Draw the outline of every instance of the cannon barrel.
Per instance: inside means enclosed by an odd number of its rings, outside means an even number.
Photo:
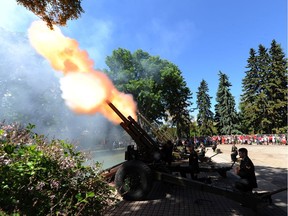
[[[118,109],[119,108],[116,108],[114,104],[113,105],[110,101],[106,101],[106,102],[110,107],[121,119],[125,124],[128,124],[129,121],[128,120]]]
[[[135,150],[133,146],[128,147],[126,152],[125,157],[126,160],[137,159],[147,162],[152,162],[158,159],[159,159],[159,146],[134,119],[130,116],[127,118],[123,115],[117,107],[109,101],[106,101],[107,103],[114,112],[119,116],[122,121],[120,125],[130,136],[135,142],[137,146],[137,150]]]

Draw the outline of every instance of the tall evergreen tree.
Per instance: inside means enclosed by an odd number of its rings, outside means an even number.
[[[199,128],[199,133],[203,136],[209,136],[213,134],[213,113],[211,110],[211,98],[213,98],[209,96],[209,90],[207,82],[204,80],[202,80],[199,87],[198,86],[197,99],[197,106],[198,110],[197,121]]]
[[[269,70],[271,60],[267,50],[264,46],[260,44],[258,48],[257,64],[258,66],[258,77],[260,78],[258,81],[258,87],[257,89],[256,96],[253,101],[254,105],[254,125],[254,129],[253,133],[267,133],[269,130],[270,132],[271,118],[269,117],[270,113],[268,107],[267,87],[269,83],[269,79],[268,78],[270,72],[270,68]]]
[[[249,70],[245,71],[246,75],[242,81],[242,90],[243,94],[241,96],[240,111],[241,109],[242,131],[245,133],[250,133],[257,126],[255,123],[255,117],[254,112],[256,109],[256,105],[255,100],[257,96],[260,91],[260,86],[261,88],[260,82],[261,78],[258,72],[258,67],[257,54],[255,50],[256,49],[251,48],[250,51],[250,56],[247,61],[248,63],[246,67]]]
[[[273,40],[270,47],[269,52],[271,60],[270,68],[270,72],[268,78],[269,81],[267,86],[268,104],[268,108],[270,111],[270,115],[269,115],[272,120],[271,128],[272,132],[277,133],[281,132],[286,134],[287,130],[287,111],[288,91],[287,86],[288,88],[287,81],[287,59],[280,45]]]
[[[258,56],[254,49],[250,49],[250,56],[248,60],[246,75],[242,82],[242,88],[243,94],[241,98],[240,109],[241,109],[242,123],[243,127],[246,128],[246,133],[265,133],[269,134],[284,131],[287,124],[287,60],[279,44],[277,44],[275,40],[272,40],[270,51],[260,44],[258,48]]]
[[[219,83],[218,90],[216,96],[215,115],[214,122],[216,122],[216,127],[218,131],[218,133],[223,135],[228,134],[238,134],[240,133],[239,129],[237,111],[236,113],[235,104],[235,100],[230,91],[231,84],[229,81],[228,76],[220,71],[218,75],[219,75]]]

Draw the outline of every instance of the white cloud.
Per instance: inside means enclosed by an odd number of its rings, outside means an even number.
[[[17,5],[16,0],[1,0],[0,3],[0,27],[1,27],[9,31],[25,32],[30,25],[32,21],[38,19],[33,13],[28,10],[23,6],[19,5]]]

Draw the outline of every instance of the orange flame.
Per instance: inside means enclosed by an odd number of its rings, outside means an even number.
[[[136,110],[137,108],[132,96],[122,93],[117,90],[108,76],[100,71],[93,70],[94,62],[89,57],[88,53],[80,49],[77,41],[64,36],[58,27],[54,26],[54,30],[50,30],[44,22],[40,21],[37,21],[32,23],[32,24],[28,31],[29,39],[31,44],[36,50],[40,54],[46,58],[54,69],[61,72],[65,75],[60,79],[60,83],[62,92],[62,96],[69,108],[78,113],[85,114],[92,114],[99,112],[114,123],[119,123],[122,121],[107,104],[106,101],[110,101],[122,112],[124,116],[131,116],[136,120]]]

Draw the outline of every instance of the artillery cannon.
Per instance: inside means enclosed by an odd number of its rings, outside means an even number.
[[[107,102],[111,109],[120,117],[122,121],[120,125],[131,137],[135,141],[136,145],[128,145],[125,154],[125,162],[117,168],[114,180],[117,189],[124,199],[129,200],[141,200],[151,191],[153,180],[158,180],[159,173],[171,174],[172,172],[189,173],[189,167],[177,166],[167,166],[161,153],[161,148],[160,144],[151,138],[148,134],[131,116],[125,117],[111,102]],[[213,167],[209,168],[200,168],[200,170],[204,172],[217,171],[222,176],[226,177],[226,171],[230,170],[233,167],[223,168],[218,168]]]
[[[136,145],[128,145],[125,154],[125,162],[120,166],[118,168],[116,172],[114,181],[117,189],[120,194],[124,199],[129,200],[139,200],[144,198],[150,191],[152,187],[153,179],[153,171],[166,169],[161,157],[161,153],[159,144],[154,141],[141,127],[131,116],[126,117],[110,102],[106,102],[116,114],[120,117],[122,121],[120,125],[131,137],[135,141]]]
[[[288,188],[283,188],[273,192],[257,193],[249,193],[249,194],[213,186],[194,180],[183,177],[175,176],[170,173],[175,172],[189,172],[188,168],[174,166],[167,166],[162,157],[159,143],[153,140],[131,116],[126,117],[110,102],[106,102],[116,114],[120,117],[122,121],[120,125],[131,137],[135,141],[136,145],[129,145],[125,153],[125,162],[114,167],[113,168],[113,174],[109,173],[105,175],[114,180],[115,185],[119,194],[126,200],[144,200],[152,188],[153,181],[157,180],[178,185],[187,186],[203,191],[225,196],[235,201],[243,203],[248,207],[256,210],[264,204],[271,204],[271,196]],[[231,169],[232,169],[234,162],[231,167],[217,168],[214,167],[201,169],[204,172],[217,171],[222,177],[226,177],[226,172]]]

